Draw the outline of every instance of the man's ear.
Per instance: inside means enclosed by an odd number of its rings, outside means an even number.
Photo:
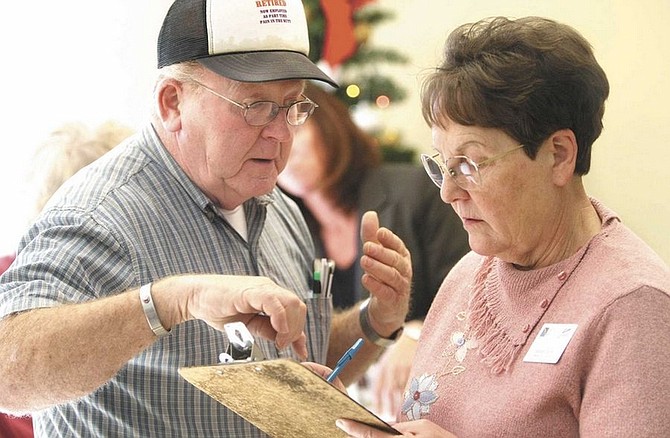
[[[553,182],[559,186],[563,186],[569,183],[574,174],[577,159],[578,147],[574,132],[570,129],[562,129],[552,134],[549,138],[551,152],[553,156]]]
[[[160,81],[156,88],[156,100],[159,116],[165,129],[171,132],[178,131],[181,127],[181,117],[180,104],[182,97],[182,83],[172,78],[167,78]]]

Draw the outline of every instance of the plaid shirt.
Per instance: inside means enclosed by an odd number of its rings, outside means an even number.
[[[15,265],[0,278],[0,317],[22,310],[83,302],[115,294],[170,275],[189,273],[208,273],[267,276],[285,288],[296,292],[308,305],[307,326],[309,361],[325,363],[331,317],[331,304],[325,300],[309,298],[310,278],[314,249],[307,228],[297,207],[276,189],[268,195],[248,200],[244,205],[248,229],[247,242],[222,218],[212,203],[189,179],[163,147],[152,127],[148,126],[138,134],[74,176],[58,192],[22,240]],[[178,376],[178,367],[215,364],[228,345],[225,336],[198,319],[175,326],[170,333],[133,358],[103,387],[83,398],[39,412],[34,415],[36,436],[175,437],[215,436],[262,437],[263,433]],[[277,351],[272,342],[258,341],[266,358],[293,357],[290,350]]]

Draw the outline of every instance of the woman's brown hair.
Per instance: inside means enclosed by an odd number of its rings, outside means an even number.
[[[377,144],[373,137],[361,129],[352,118],[348,106],[335,95],[312,83],[308,83],[303,93],[319,105],[307,123],[311,124],[316,127],[325,149],[324,153],[326,168],[326,173],[322,186],[325,193],[335,201],[337,205],[347,212],[351,212],[357,205],[360,186],[368,170],[377,166],[381,161],[381,153]]]
[[[533,160],[541,143],[553,133],[562,129],[570,129],[574,132],[579,148],[575,173],[581,176],[589,172],[592,145],[601,133],[605,102],[610,91],[606,75],[596,60],[592,49],[587,40],[572,27],[539,17],[528,17],[512,20],[501,16],[458,27],[450,34],[445,45],[443,62],[424,81],[421,94],[423,116],[430,125],[440,126],[448,118],[461,125],[473,125],[500,129],[525,146],[525,151]]]

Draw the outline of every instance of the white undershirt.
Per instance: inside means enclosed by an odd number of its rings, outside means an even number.
[[[240,205],[232,210],[218,209],[221,213],[228,222],[240,235],[247,242],[247,226],[245,214],[243,204]]]

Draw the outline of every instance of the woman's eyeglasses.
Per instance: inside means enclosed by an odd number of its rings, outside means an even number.
[[[191,81],[218,97],[242,109],[244,118],[247,123],[252,126],[263,126],[273,121],[281,109],[286,109],[286,119],[287,123],[293,126],[298,126],[304,124],[306,120],[310,117],[318,105],[302,94],[301,96],[305,99],[285,105],[280,105],[272,101],[259,101],[248,104],[242,104],[222,95],[205,85],[195,80]]]
[[[444,176],[446,172],[459,187],[465,190],[470,190],[477,189],[482,183],[482,178],[480,173],[480,169],[501,158],[515,151],[524,147],[524,145],[520,145],[512,149],[487,159],[479,163],[476,163],[468,157],[463,155],[455,156],[448,158],[444,164],[441,162],[439,154],[430,155],[422,154],[421,158],[424,168],[431,179],[440,189],[444,182]]]

